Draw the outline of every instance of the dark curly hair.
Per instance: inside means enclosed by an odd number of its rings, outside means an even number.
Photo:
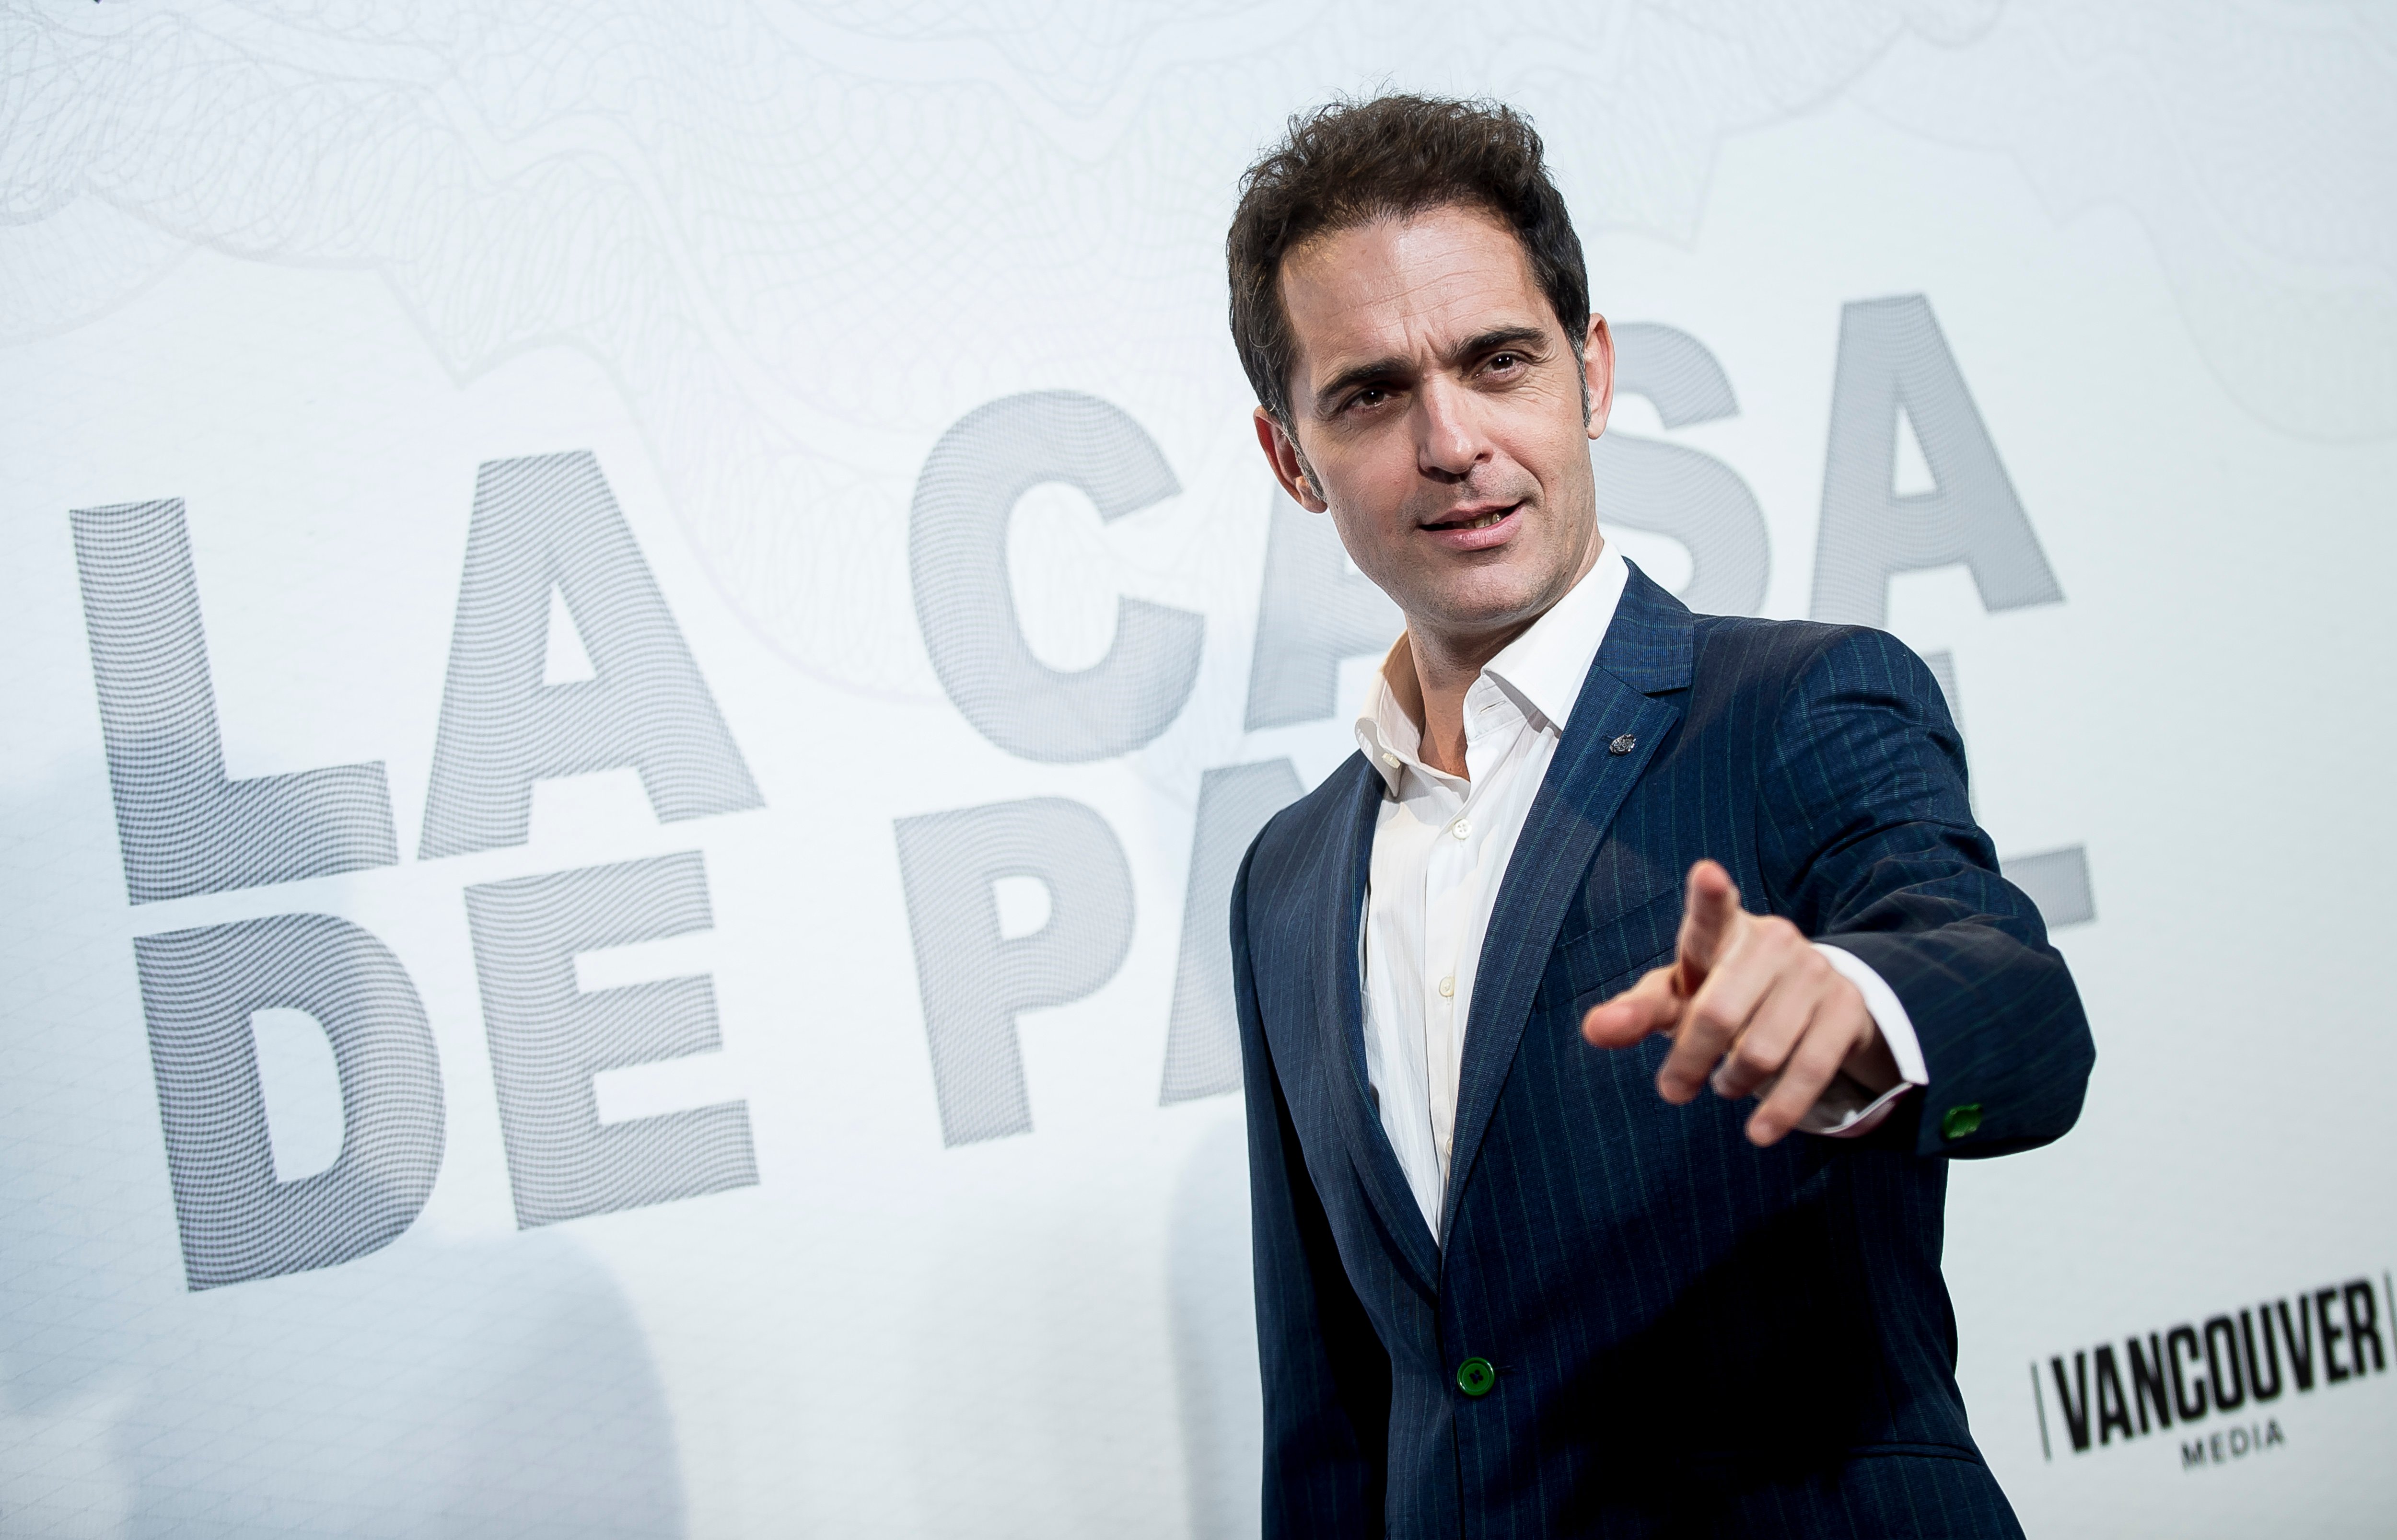
[[[1281,261],[1291,248],[1319,234],[1448,205],[1484,209],[1513,230],[1577,357],[1589,317],[1587,280],[1582,247],[1544,160],[1544,144],[1527,117],[1503,103],[1390,94],[1360,101],[1339,100],[1291,118],[1287,138],[1248,168],[1226,241],[1231,335],[1261,405],[1287,428],[1291,422],[1288,382],[1295,348],[1278,287]]]

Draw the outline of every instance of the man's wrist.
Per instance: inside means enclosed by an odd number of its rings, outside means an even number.
[[[1863,1001],[1879,1054],[1885,1054],[1890,1078],[1878,1088],[1843,1066],[1842,1074],[1798,1126],[1801,1131],[1827,1137],[1860,1138],[1884,1120],[1905,1094],[1928,1084],[1927,1067],[1909,1017],[1894,991],[1867,962],[1836,945],[1814,942],[1815,948],[1855,990]],[[1852,1063],[1864,1053],[1862,1044],[1850,1057]]]
[[[1875,1095],[1908,1083],[1897,1065],[1894,1053],[1868,1010],[1862,1005],[1861,991],[1857,990],[1858,1004],[1865,1018],[1861,1036],[1841,1065],[1841,1072]]]
[[[1864,959],[1834,944],[1817,941],[1813,944],[1819,954],[1859,992],[1878,1036],[1891,1054],[1899,1080],[1917,1087],[1929,1084],[1928,1067],[1910,1017],[1893,988]]]

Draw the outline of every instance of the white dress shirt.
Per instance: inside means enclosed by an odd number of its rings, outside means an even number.
[[[1486,665],[1464,701],[1467,777],[1452,776],[1422,762],[1420,725],[1402,704],[1392,677],[1406,687],[1403,699],[1419,700],[1409,643],[1403,635],[1390,651],[1356,727],[1359,745],[1386,783],[1374,835],[1361,941],[1367,1077],[1381,1121],[1433,1235],[1440,1233],[1466,1024],[1483,941],[1509,858],[1629,576],[1626,561],[1611,544],[1574,588]],[[1826,945],[1821,952],[1860,992],[1905,1080],[1877,1098],[1841,1076],[1799,1126],[1809,1132],[1854,1137],[1879,1122],[1897,1097],[1929,1078],[1904,1006],[1882,979],[1854,955]]]

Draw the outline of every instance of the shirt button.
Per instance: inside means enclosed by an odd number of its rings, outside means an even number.
[[[1469,837],[1471,830],[1469,821],[1460,820],[1453,825],[1452,832],[1456,838],[1462,840]]]
[[[1401,763],[1399,757],[1393,753],[1385,752],[1381,757],[1386,766],[1393,769],[1399,768]]]
[[[1444,998],[1453,998],[1455,992],[1455,982],[1453,975],[1441,979],[1438,984],[1439,993]]]

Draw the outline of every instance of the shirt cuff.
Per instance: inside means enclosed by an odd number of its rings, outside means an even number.
[[[1891,1050],[1902,1081],[1877,1096],[1847,1075],[1839,1075],[1797,1126],[1801,1131],[1829,1137],[1855,1138],[1870,1132],[1887,1117],[1900,1096],[1928,1084],[1928,1072],[1920,1044],[1903,1003],[1877,971],[1856,956],[1836,946],[1816,942],[1815,948],[1840,974],[1856,987],[1881,1036]]]

